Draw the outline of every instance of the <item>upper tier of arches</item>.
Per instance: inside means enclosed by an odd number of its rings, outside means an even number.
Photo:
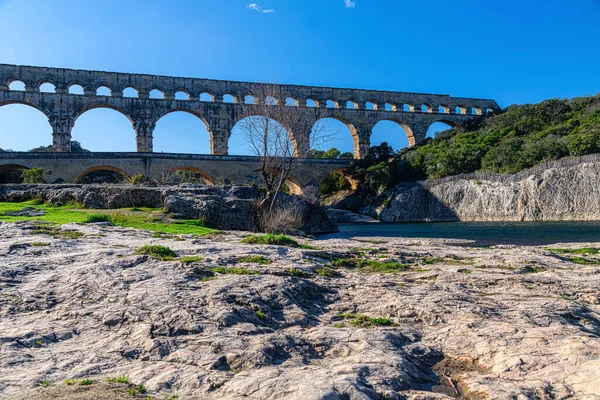
[[[360,110],[372,110],[392,112],[418,112],[448,114],[483,115],[500,109],[494,100],[459,98],[445,95],[319,87],[288,85],[273,85],[273,92],[279,94],[271,100],[256,98],[256,83],[133,74],[20,66],[0,64],[0,90],[23,90],[27,92],[39,93],[41,85],[46,85],[42,92],[53,92],[47,88],[52,85],[54,93],[93,96],[129,97],[160,100],[244,103],[248,96],[254,96],[255,103],[292,106]],[[75,92],[70,90],[75,84],[82,89]],[[19,88],[13,89],[13,82],[19,81]],[[156,90],[161,94],[157,97],[150,94]],[[102,87],[102,94],[98,93]]]

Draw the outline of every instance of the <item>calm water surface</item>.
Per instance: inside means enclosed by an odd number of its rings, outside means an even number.
[[[583,222],[457,222],[435,223],[385,223],[339,224],[340,232],[318,237],[324,239],[333,238],[372,237],[378,236],[416,238],[446,238],[475,240],[477,245],[513,244],[518,245],[544,245],[563,242],[600,242],[600,221],[585,221]]]

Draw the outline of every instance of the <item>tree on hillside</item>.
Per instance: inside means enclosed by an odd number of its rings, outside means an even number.
[[[300,150],[312,148],[325,142],[329,138],[327,126],[321,121],[315,122],[314,110],[289,106],[285,105],[280,93],[276,90],[276,86],[264,84],[257,87],[252,94],[256,101],[252,104],[240,103],[241,121],[238,125],[248,148],[253,154],[259,158],[259,166],[260,175],[266,190],[266,196],[260,207],[272,210],[277,198],[290,174],[302,164],[308,156]],[[275,99],[280,99],[279,105]],[[298,132],[298,136],[293,135]]]
[[[71,152],[74,153],[86,153],[91,152],[88,150],[83,148],[79,141],[72,141],[71,144]],[[51,145],[47,146],[39,146],[28,151],[30,152],[53,152],[53,147],[54,146]]]

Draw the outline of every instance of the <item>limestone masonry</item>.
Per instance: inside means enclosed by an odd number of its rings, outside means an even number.
[[[163,116],[174,111],[186,111],[198,116],[206,125],[211,139],[211,154],[227,156],[229,138],[233,127],[241,118],[240,105],[262,85],[257,83],[175,77],[0,64],[0,106],[15,103],[30,105],[42,111],[48,118],[53,130],[53,144],[55,152],[69,152],[71,148],[71,131],[78,117],[87,110],[100,107],[107,107],[120,112],[129,118],[136,132],[137,151],[147,153],[153,150],[153,131],[157,121]],[[315,121],[324,118],[334,118],[346,124],[353,135],[355,158],[363,158],[368,150],[372,128],[381,120],[391,120],[401,125],[406,132],[411,146],[424,140],[429,126],[435,122],[443,122],[453,126],[466,120],[480,117],[500,108],[494,100],[462,98],[443,95],[290,85],[274,85],[279,97],[276,106],[296,106],[300,112],[310,112]],[[291,132],[295,143],[308,143],[309,128],[303,132]],[[16,81],[24,82],[25,91],[10,90],[10,84]],[[50,82],[55,88],[54,93],[40,92],[40,86]],[[125,97],[123,91],[129,88],[135,89],[136,97]],[[152,90],[158,90],[163,98],[149,98]],[[83,88],[83,94],[74,94],[72,90],[77,84]],[[109,95],[98,95],[99,88]],[[266,99],[254,99],[260,103]]]

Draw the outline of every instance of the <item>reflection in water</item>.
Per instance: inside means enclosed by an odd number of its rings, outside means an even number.
[[[320,236],[319,239],[385,236],[389,237],[424,238],[446,238],[475,240],[478,245],[512,244],[519,245],[545,245],[563,242],[600,242],[600,221],[577,221],[575,222],[459,222],[437,223],[396,223],[339,224],[340,232],[333,234]]]

